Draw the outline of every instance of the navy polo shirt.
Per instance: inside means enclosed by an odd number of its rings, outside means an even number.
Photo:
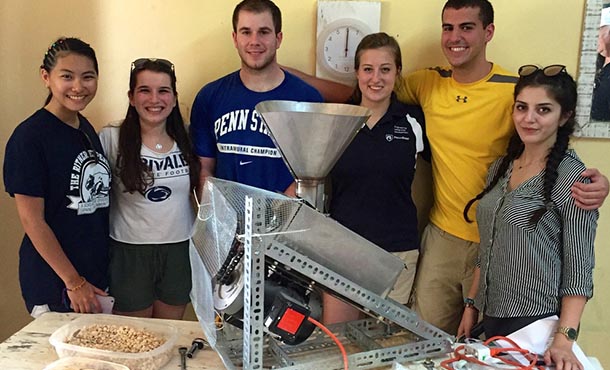
[[[331,171],[332,190],[329,215],[343,225],[389,252],[409,251],[419,247],[418,233],[417,211],[411,195],[411,186],[414,178],[417,154],[423,150],[424,158],[429,159],[429,147],[425,138],[424,117],[421,107],[399,103],[393,93],[388,111],[372,129],[365,125],[357,134]]]

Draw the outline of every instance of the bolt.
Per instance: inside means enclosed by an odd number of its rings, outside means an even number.
[[[427,359],[421,364],[428,370],[434,370],[435,365],[434,362],[429,359]]]
[[[187,347],[179,347],[178,352],[179,350],[181,367],[182,370],[186,370],[187,369],[186,364],[186,359]]]
[[[192,342],[192,344],[186,355],[189,358],[193,358],[195,352],[204,348],[205,340],[202,338],[195,338]]]

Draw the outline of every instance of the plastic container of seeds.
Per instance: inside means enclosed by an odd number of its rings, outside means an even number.
[[[75,356],[102,360],[125,365],[131,370],[157,370],[166,364],[172,356],[172,350],[178,338],[178,330],[174,326],[152,320],[127,317],[115,315],[95,314],[84,315],[61,327],[52,334],[49,340],[60,358]],[[162,344],[153,349],[142,352],[130,353],[126,351],[92,348],[91,344],[83,345],[71,344],[70,342],[85,336],[89,339],[94,338],[91,343],[108,342],[111,335],[104,333],[105,328],[114,329],[121,326],[127,332],[132,331],[145,332],[146,335],[151,334],[156,339],[160,339]],[[120,332],[118,339],[111,340],[113,345],[122,341]],[[138,338],[131,338],[130,342],[143,342]]]
[[[123,365],[105,361],[95,359],[79,357],[64,357],[46,366],[43,370],[130,370],[129,368]]]

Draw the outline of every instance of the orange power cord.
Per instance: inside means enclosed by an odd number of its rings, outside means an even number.
[[[348,361],[347,354],[343,345],[342,344],[334,334],[327,328],[322,324],[316,320],[310,317],[308,317],[308,321],[310,322],[319,328],[325,333],[336,343],[342,354],[344,367],[345,370],[348,370]]]
[[[536,366],[537,362],[537,355],[525,349],[520,348],[516,343],[507,337],[495,336],[484,341],[483,344],[489,347],[490,344],[495,341],[506,341],[514,347],[490,347],[490,356],[510,365],[522,370],[538,369],[542,370],[542,367]],[[456,347],[453,354],[453,358],[443,361],[440,365],[445,369],[450,370],[454,370],[454,367],[450,364],[461,360],[486,366],[491,366],[491,364],[481,361],[471,356],[466,356],[463,351],[466,345],[461,345]],[[526,359],[530,361],[529,365],[524,365],[514,361],[509,360],[499,355],[508,353],[509,352],[514,352],[522,354]]]

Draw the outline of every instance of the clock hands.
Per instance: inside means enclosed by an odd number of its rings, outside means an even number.
[[[328,72],[338,78],[342,78],[353,77],[354,67],[354,52],[358,43],[367,33],[367,28],[354,21],[344,21],[336,21],[326,26],[322,33],[318,37],[318,42],[316,55],[317,63]]]
[[[346,30],[345,47],[345,58],[347,58],[348,54],[348,49],[349,33],[349,29],[350,31],[349,25],[347,28],[346,26]]]

